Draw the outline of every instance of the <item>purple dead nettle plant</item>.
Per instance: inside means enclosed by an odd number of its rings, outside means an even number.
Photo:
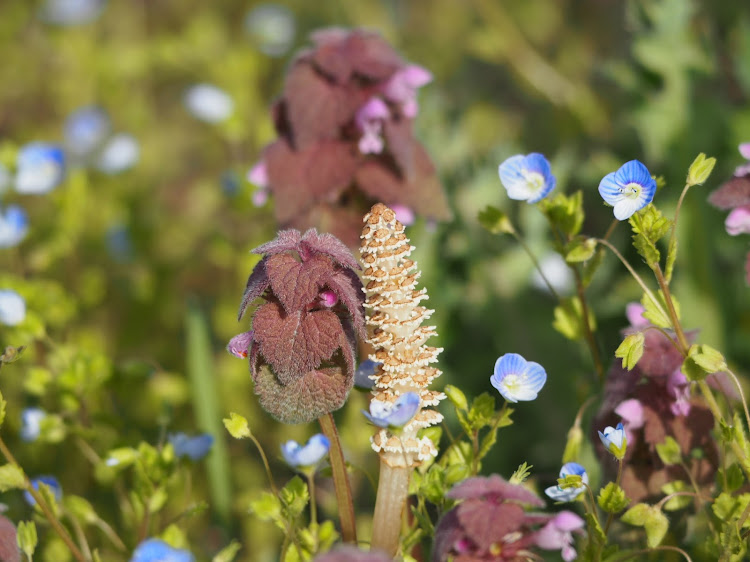
[[[430,219],[447,220],[451,214],[434,166],[426,150],[413,136],[413,121],[417,114],[417,90],[433,78],[426,69],[408,63],[377,33],[360,29],[329,28],[311,34],[313,46],[299,52],[291,63],[280,98],[274,104],[272,114],[278,138],[263,149],[259,163],[252,168],[249,178],[260,188],[254,202],[264,204],[268,193],[274,196],[276,218],[281,226],[302,229],[316,227],[334,234],[351,247],[356,246],[361,228],[361,218],[373,203],[381,201],[392,207],[396,206]]]
[[[399,420],[399,428],[379,427],[372,438],[372,448],[380,454],[380,477],[374,517],[372,545],[392,555],[396,553],[411,471],[425,461],[431,459],[438,453],[430,438],[417,436],[420,429],[440,423],[444,416],[429,407],[437,405],[445,396],[442,392],[427,389],[428,385],[441,374],[440,370],[430,366],[442,349],[425,345],[426,340],[436,334],[434,326],[421,326],[434,312],[420,305],[421,301],[427,299],[426,289],[415,289],[420,273],[415,262],[408,257],[413,249],[404,233],[404,227],[397,219],[394,211],[382,204],[376,204],[365,217],[360,252],[364,268],[363,277],[366,283],[369,334],[368,343],[374,348],[369,358],[378,363],[372,376],[375,383],[372,393],[372,401],[377,407],[371,406],[370,411],[393,411],[408,396],[418,397],[419,403],[409,420]]]
[[[359,266],[346,246],[334,236],[311,229],[303,235],[295,230],[281,231],[276,239],[258,247],[252,252],[264,256],[254,269],[248,280],[239,311],[241,319],[251,302],[262,297],[263,303],[253,312],[252,331],[238,335],[229,342],[228,350],[237,357],[249,357],[254,390],[264,410],[281,422],[293,424],[307,423],[338,409],[343,405],[353,385],[357,336],[364,336],[364,318],[362,285],[355,271]]]

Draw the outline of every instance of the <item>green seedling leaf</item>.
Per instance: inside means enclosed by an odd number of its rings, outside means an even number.
[[[0,466],[0,492],[4,492],[13,489],[22,489],[26,487],[26,481],[25,476],[21,468],[17,465],[8,463],[4,465]]]
[[[493,420],[496,403],[495,398],[486,392],[476,397],[472,402],[471,407],[468,413],[468,420],[473,430],[477,431],[489,425]]]
[[[259,518],[264,521],[273,521],[283,530],[285,530],[284,522],[281,516],[282,505],[280,499],[275,495],[269,492],[263,492],[259,498],[250,502],[249,510]]]
[[[465,395],[458,387],[449,384],[444,387],[443,391],[454,406],[458,410],[464,410],[464,411],[468,409],[468,402]]]
[[[212,558],[212,562],[233,562],[237,554],[242,547],[241,543],[237,540],[233,540],[230,544],[225,547],[218,553]]]
[[[597,498],[598,505],[606,512],[614,514],[619,512],[626,508],[630,501],[627,497],[624,490],[620,486],[613,482],[609,482],[605,487],[601,489]]]
[[[594,255],[597,245],[596,239],[579,236],[574,239],[566,248],[565,261],[569,263],[577,263],[589,260]]]
[[[645,337],[643,332],[638,332],[626,336],[615,352],[615,357],[622,359],[622,366],[629,371],[633,369],[644,353]]]
[[[642,298],[641,303],[645,309],[642,316],[656,326],[666,329],[672,329],[672,324],[667,312],[666,300],[660,290],[657,297],[659,301],[658,304],[645,292]],[[680,318],[680,312],[679,305],[676,299],[672,297],[678,319]]]
[[[583,321],[583,312],[581,302],[577,297],[569,297],[561,300],[561,304],[554,309],[554,316],[553,327],[564,336],[569,339],[575,341],[580,340],[583,336],[585,332]],[[589,321],[592,331],[596,330],[595,318],[589,310]]]
[[[722,482],[726,479],[726,492],[732,492],[738,490],[744,483],[744,475],[741,467],[738,463],[734,463],[727,468],[724,474],[719,473],[718,481]]]
[[[251,435],[247,419],[237,413],[231,412],[229,418],[224,418],[223,422],[227,430],[231,436],[237,439],[249,438]]]
[[[512,224],[504,212],[492,206],[487,206],[485,209],[479,212],[478,219],[480,225],[493,234],[499,234],[503,233],[508,234],[513,234],[515,230]]]
[[[664,464],[668,466],[679,464],[682,462],[682,456],[680,447],[676,440],[670,436],[667,436],[664,442],[656,445],[657,453]]]
[[[650,548],[655,548],[661,543],[668,529],[669,525],[668,517],[660,510],[654,506],[650,508],[645,520],[644,525],[647,537],[647,543]]]
[[[38,543],[37,530],[34,521],[21,521],[18,525],[16,538],[19,549],[24,553],[29,561],[32,560],[34,552]]]
[[[280,491],[281,502],[284,507],[286,512],[292,517],[298,517],[303,511],[307,505],[310,499],[308,488],[306,483],[298,476],[294,476]]]
[[[716,163],[716,157],[706,158],[705,153],[700,153],[690,166],[687,178],[687,184],[691,186],[703,184],[709,177]]]
[[[642,503],[638,503],[626,511],[621,518],[622,522],[635,526],[643,526],[646,517],[650,508],[649,504]]]

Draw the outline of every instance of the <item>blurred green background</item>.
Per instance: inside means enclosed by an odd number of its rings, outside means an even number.
[[[560,191],[584,190],[587,214],[584,232],[601,237],[613,217],[597,195],[599,179],[635,157],[667,181],[654,202],[671,215],[690,164],[699,151],[719,159],[708,185],[692,189],[681,215],[675,286],[687,327],[701,328],[701,340],[723,350],[741,374],[750,371],[750,294],[742,272],[748,238],[728,236],[723,227],[724,214],[707,205],[706,197],[742,163],[736,144],[750,140],[750,3],[731,0],[479,0],[285,1],[272,5],[271,19],[252,1],[110,0],[87,22],[64,26],[49,16],[49,1],[5,0],[0,6],[0,160],[9,163],[18,148],[30,141],[60,142],[66,117],[83,106],[98,105],[108,112],[114,130],[130,132],[140,144],[140,159],[133,168],[115,176],[84,168],[70,168],[65,182],[46,196],[2,194],[2,204],[19,203],[29,212],[29,235],[18,247],[0,250],[0,282],[26,297],[29,317],[19,327],[0,327],[0,345],[32,343],[20,362],[1,370],[0,387],[9,403],[4,436],[29,474],[56,472],[67,492],[85,495],[116,528],[122,519],[116,483],[86,447],[103,455],[113,447],[161,442],[168,431],[213,432],[217,440],[208,461],[192,469],[192,500],[207,499],[209,510],[180,521],[198,558],[210,556],[234,537],[244,544],[239,560],[275,560],[281,532],[247,514],[248,503],[268,487],[256,449],[227,437],[219,421],[232,410],[245,415],[266,449],[279,481],[292,475],[280,459],[278,444],[290,438],[306,440],[318,427],[286,427],[273,422],[257,406],[246,365],[224,352],[225,342],[248,326],[235,318],[245,281],[258,258],[247,252],[276,235],[271,204],[256,208],[246,173],[274,135],[269,109],[294,51],[307,45],[308,32],[326,26],[365,26],[379,31],[407,59],[431,70],[435,81],[421,90],[417,134],[433,156],[456,217],[450,224],[430,225],[420,221],[408,230],[440,335],[433,344],[444,347],[437,386],[453,383],[472,396],[491,389],[488,380],[497,356],[514,351],[545,366],[550,379],[537,401],[516,407],[515,425],[501,433],[494,458],[482,470],[508,476],[523,461],[531,462],[542,486],[555,477],[569,427],[581,403],[598,388],[586,347],[566,340],[551,327],[553,299],[531,283],[532,264],[514,240],[490,235],[479,226],[476,214],[489,203],[507,211],[540,258],[552,251],[545,222],[536,209],[509,201],[497,177],[497,165],[510,155],[538,151],[550,158]],[[608,358],[619,342],[626,303],[639,298],[638,287],[609,255],[588,293],[598,321],[597,340]],[[356,392],[337,417],[349,460],[376,477],[376,457],[367,446],[370,430],[359,413],[367,399]],[[234,99],[233,116],[216,125],[197,121],[183,105],[184,90],[201,81],[215,84]],[[62,441],[24,444],[16,437],[21,409],[38,404],[62,414],[67,430]],[[374,495],[367,478],[354,471],[355,490],[364,537]],[[29,516],[16,491],[2,497],[15,521]],[[189,502],[175,490],[174,503],[153,527],[154,534]],[[322,484],[323,513],[333,517],[333,492]],[[627,246],[627,229],[621,226],[612,238],[620,248]],[[126,241],[127,251],[118,251],[113,238]]]

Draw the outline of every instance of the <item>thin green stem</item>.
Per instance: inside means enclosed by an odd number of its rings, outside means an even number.
[[[273,475],[270,469],[270,466],[264,451],[261,445],[252,433],[250,433],[249,437],[255,445],[258,450],[262,460],[270,486],[274,495],[278,496],[279,494],[278,490],[274,482]]]
[[[679,343],[682,348],[682,355],[687,356],[689,344],[685,335],[678,317],[670,291],[669,286],[663,274],[660,266],[657,263],[653,270],[663,294],[666,305],[667,305],[669,316],[671,320]]]
[[[604,381],[604,368],[597,343],[595,339],[589,316],[589,310],[585,294],[585,290],[581,276],[578,267],[571,267],[576,281],[577,293],[581,306],[581,310],[583,319],[584,335],[591,353],[594,364],[600,384]]]
[[[552,285],[546,276],[533,252],[520,235],[513,229],[512,235],[516,240],[520,244],[531,260],[535,268],[539,273],[549,291],[558,302],[561,302],[561,298]]]
[[[608,228],[604,236],[603,237],[604,240],[609,240],[614,231],[617,226],[621,221],[620,222],[617,218],[613,219]]]
[[[335,423],[332,414],[328,413],[320,417],[318,421],[324,434],[328,439],[330,444],[329,455],[339,512],[343,541],[356,544],[356,528],[352,496],[343,453]]]
[[[604,239],[596,239],[597,243],[603,244],[618,257],[629,272],[644,291],[651,299],[662,314],[666,316],[667,314],[651,290],[646,285],[643,280],[619,251],[608,241]]]
[[[737,376],[731,369],[727,368],[726,371],[730,376],[733,380],[737,388],[740,395],[745,415],[746,422],[749,430],[750,428],[750,412],[748,411],[748,407],[747,402],[745,398],[743,389]]]
[[[683,189],[679,198],[671,228],[670,238],[668,248],[672,248],[673,240],[676,234],[676,227],[678,220],[680,211],[685,197],[687,192],[691,186],[690,184],[686,184]]]
[[[310,501],[310,508],[311,528],[313,532],[313,537],[314,545],[313,552],[318,552],[318,527],[317,508],[315,490],[315,473],[313,469],[307,474],[308,486]]]
[[[670,500],[675,497],[684,496],[688,496],[698,498],[700,496],[694,492],[682,491],[677,491],[679,492],[674,492],[666,496],[659,501],[654,507],[661,510],[663,505]]]
[[[92,553],[89,546],[83,530],[77,519],[71,514],[64,509],[63,512],[69,520],[77,539],[78,543],[80,546],[87,561],[91,562],[93,559]]]
[[[24,473],[25,482],[27,490],[40,508],[51,525],[66,545],[76,559],[80,562],[87,562],[85,557],[76,545],[64,527],[48,505],[40,493],[34,488],[29,479]],[[1,437],[0,440],[0,451],[9,463],[20,467]]]
[[[611,559],[610,562],[623,562],[641,555],[656,551],[672,551],[680,553],[688,562],[692,562],[691,558],[685,551],[678,547],[667,545],[662,545],[656,547],[630,552],[623,556],[618,558]]]

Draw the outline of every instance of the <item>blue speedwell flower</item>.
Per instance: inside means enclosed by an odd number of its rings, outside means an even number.
[[[208,454],[214,442],[214,437],[209,434],[202,434],[194,437],[190,437],[186,434],[181,432],[175,434],[171,434],[168,439],[173,446],[176,457],[188,457],[194,461],[199,460]]]
[[[40,408],[25,408],[21,414],[21,421],[20,438],[26,442],[32,442],[39,438],[41,431],[41,422],[47,415],[46,411]]]
[[[52,491],[56,500],[60,501],[62,497],[62,489],[57,479],[53,476],[44,475],[46,476],[41,476],[31,479],[31,483],[33,488],[38,491],[41,483],[46,485],[51,488]],[[28,491],[24,491],[24,500],[32,507],[36,505],[36,501]]]
[[[598,433],[600,438],[606,449],[610,452],[619,460],[623,460],[627,446],[627,440],[622,421],[615,428],[608,426],[605,428],[604,432],[599,431]]]
[[[545,198],[554,188],[556,184],[556,178],[552,175],[549,162],[542,154],[536,153],[525,155],[516,155],[509,158],[500,165],[498,170],[501,182],[505,187],[510,198],[516,200],[524,200],[530,203],[535,203]]]
[[[138,142],[132,135],[124,133],[120,133],[110,138],[104,146],[96,162],[96,168],[107,174],[113,175],[124,171],[132,167],[138,162],[140,155],[140,147]]]
[[[43,194],[52,190],[63,180],[65,168],[65,160],[64,153],[61,147],[53,144],[38,142],[34,142],[26,145],[20,149],[17,159],[17,171],[15,179],[15,187],[17,192],[23,194]]]
[[[369,377],[373,376],[378,366],[383,364],[369,359],[368,359],[361,362],[357,368],[354,377],[354,386],[361,389],[369,390],[373,388],[374,384],[374,380]]]
[[[19,325],[26,318],[26,309],[25,300],[19,294],[10,289],[0,290],[0,324],[11,326]]]
[[[188,550],[174,548],[161,539],[151,538],[140,543],[131,557],[130,562],[194,562],[195,558]]]
[[[79,25],[91,22],[99,16],[103,9],[106,0],[46,0],[41,11],[40,16],[46,23],[67,26]]]
[[[63,131],[66,147],[70,153],[80,157],[86,157],[99,148],[110,133],[110,120],[106,112],[98,106],[87,106],[77,110],[68,116],[65,122]]]
[[[546,372],[542,366],[535,362],[526,361],[520,354],[509,353],[502,356],[496,361],[493,374],[490,378],[490,382],[508,402],[529,401],[534,400],[545,383],[547,377]]]
[[[619,220],[626,220],[636,212],[649,204],[653,199],[656,189],[656,182],[644,164],[637,160],[633,160],[626,163],[616,171],[605,176],[601,181],[599,187],[599,193],[606,202],[614,207],[614,215]]]
[[[234,108],[234,103],[231,97],[225,92],[219,88],[213,85],[204,83],[195,85],[190,88],[185,92],[184,99],[185,106],[192,115],[198,119],[213,124],[219,123],[230,117]]]
[[[420,398],[418,394],[414,392],[406,392],[398,397],[394,402],[375,400],[370,401],[369,412],[362,410],[363,414],[367,417],[370,422],[379,427],[401,427],[411,420],[417,412],[420,406]]]
[[[316,464],[327,454],[330,444],[328,438],[321,434],[316,434],[310,438],[306,444],[302,446],[292,439],[281,446],[281,451],[286,462],[293,468],[312,466]]]
[[[585,491],[585,486],[567,488],[563,489],[558,484],[547,488],[545,491],[546,495],[558,502],[567,502],[572,501]],[[569,462],[562,466],[559,475],[560,479],[573,475],[580,475],[583,485],[588,485],[589,480],[587,472],[583,466],[574,462]]]
[[[0,209],[0,248],[14,247],[24,239],[28,232],[28,218],[24,209],[16,205],[9,205],[4,212]]]

